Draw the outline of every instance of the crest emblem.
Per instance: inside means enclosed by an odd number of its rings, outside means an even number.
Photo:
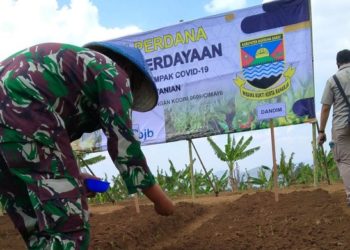
[[[283,34],[278,34],[276,35],[263,37],[256,39],[241,42],[240,45],[242,72],[241,76],[237,77],[234,81],[240,87],[241,95],[249,99],[268,99],[280,95],[290,88],[291,77],[294,75],[295,69],[290,67],[285,72],[285,58]]]

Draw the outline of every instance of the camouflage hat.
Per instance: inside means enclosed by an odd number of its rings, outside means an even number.
[[[142,82],[138,83],[137,87],[132,90],[133,94],[134,102],[132,108],[133,110],[141,112],[145,112],[149,111],[155,107],[158,101],[158,92],[154,81],[151,73],[148,67],[140,50],[135,48],[121,45],[114,42],[108,41],[102,42],[92,42],[87,44],[82,47],[84,47],[95,50],[108,56],[113,60],[116,56],[120,56],[132,63],[139,75],[136,79],[144,79]]]

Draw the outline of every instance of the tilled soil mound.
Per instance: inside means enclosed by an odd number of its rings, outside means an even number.
[[[132,203],[121,205],[92,207],[91,226],[91,249],[169,249],[282,249],[350,249],[350,208],[346,207],[344,190],[339,190],[331,192],[321,189],[308,190],[279,194],[279,202],[275,201],[274,192],[258,192],[236,196],[230,194],[224,197],[207,197],[203,199],[180,201],[176,201],[176,213],[172,216],[166,217],[156,216],[152,206],[145,204],[140,206],[141,213],[137,214]],[[7,216],[2,216],[0,220],[0,249],[24,249],[24,245]]]

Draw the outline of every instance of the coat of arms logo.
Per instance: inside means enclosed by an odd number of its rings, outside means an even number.
[[[240,89],[241,96],[242,96],[248,99],[259,100],[269,99],[280,95],[288,90],[291,85],[291,79],[295,72],[295,68],[291,67],[286,68],[285,61],[285,54],[284,49],[283,34],[275,34],[277,35],[268,36],[241,42],[240,44],[241,56],[242,74],[233,80]]]

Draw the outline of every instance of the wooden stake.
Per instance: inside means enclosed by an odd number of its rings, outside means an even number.
[[[208,171],[207,171],[201,158],[192,140],[191,139],[191,143],[200,162],[203,168],[208,180],[209,180],[210,184],[212,187],[214,191],[216,197],[219,195],[219,191],[218,191],[216,186],[215,186],[210,178],[209,174],[208,176]]]
[[[273,165],[274,181],[274,185],[275,201],[278,202],[279,200],[279,195],[278,178],[278,173],[276,160],[275,143],[274,128],[273,119],[270,119],[270,127],[271,135],[272,153]]]
[[[325,170],[327,181],[328,185],[331,185],[328,171],[328,167],[326,157],[324,150],[323,145],[319,145],[320,149],[321,149],[322,155],[323,160],[321,164],[322,166]],[[319,126],[318,122],[316,122],[317,130],[318,133],[319,131]]]
[[[138,193],[137,193],[132,197],[134,197],[134,201],[136,210],[136,213],[139,214],[140,212],[140,210],[138,198]]]
[[[314,179],[314,185],[316,188],[317,184],[317,158],[316,153],[317,155],[316,138],[316,122],[315,122],[312,123],[312,135],[313,139],[312,141],[313,157],[313,161],[314,167],[313,171]]]
[[[192,198],[192,202],[194,202],[195,194],[195,185],[193,165],[194,164],[192,152],[192,146],[191,139],[188,140],[189,149],[189,153],[190,163],[189,163],[191,178],[191,188]]]

